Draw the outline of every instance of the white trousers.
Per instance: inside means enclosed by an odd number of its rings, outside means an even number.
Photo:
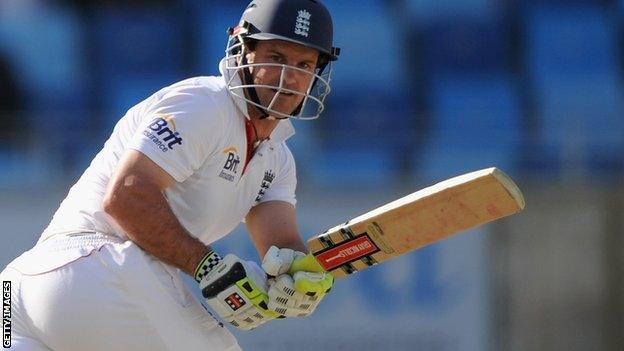
[[[174,270],[147,254],[130,241],[104,244],[86,255],[59,266],[58,260],[51,266],[48,262],[52,262],[59,254],[37,246],[11,263],[0,275],[3,281],[11,280],[12,330],[12,350],[21,351],[56,350],[60,351],[139,350],[240,350],[234,336],[211,316],[189,292],[180,277]]]

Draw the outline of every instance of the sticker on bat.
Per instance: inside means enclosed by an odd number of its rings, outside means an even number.
[[[315,254],[315,256],[318,261],[325,270],[330,271],[341,266],[352,262],[379,251],[380,250],[367,234],[364,234],[356,237],[325,250]]]

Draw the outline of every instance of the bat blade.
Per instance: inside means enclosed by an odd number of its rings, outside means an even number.
[[[406,196],[363,214],[307,240],[310,253],[304,260],[294,262],[291,271],[305,270],[328,271],[336,278],[341,278],[438,241],[455,234],[498,219],[520,212],[525,204],[523,196],[519,188],[505,173],[494,167],[461,175],[441,182]]]

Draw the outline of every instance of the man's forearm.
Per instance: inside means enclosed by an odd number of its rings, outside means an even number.
[[[161,260],[178,268],[192,276],[197,265],[209,250],[207,246],[187,232],[173,213],[163,194],[157,186],[148,182],[141,181],[138,177],[129,176],[122,180],[117,181],[107,192],[103,206],[105,211],[114,218],[130,238],[143,249]]]
[[[280,248],[288,248],[303,252],[308,252],[306,246],[302,240],[297,228],[295,211],[294,206],[286,202],[280,201],[269,201],[257,205],[252,208],[246,217],[246,223],[251,238],[261,258],[271,246],[276,246]]]

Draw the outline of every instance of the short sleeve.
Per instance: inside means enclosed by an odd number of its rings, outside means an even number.
[[[129,148],[139,151],[147,156],[169,174],[178,182],[183,182],[196,171],[215,150],[223,128],[222,112],[209,92],[202,91],[201,86],[186,86],[166,92],[143,110],[142,122],[129,143]]]
[[[295,194],[297,182],[296,175],[296,168],[294,158],[291,152],[283,142],[279,151],[278,163],[279,167],[275,175],[275,178],[259,202],[259,203],[271,201],[283,201],[296,205],[296,198]]]

